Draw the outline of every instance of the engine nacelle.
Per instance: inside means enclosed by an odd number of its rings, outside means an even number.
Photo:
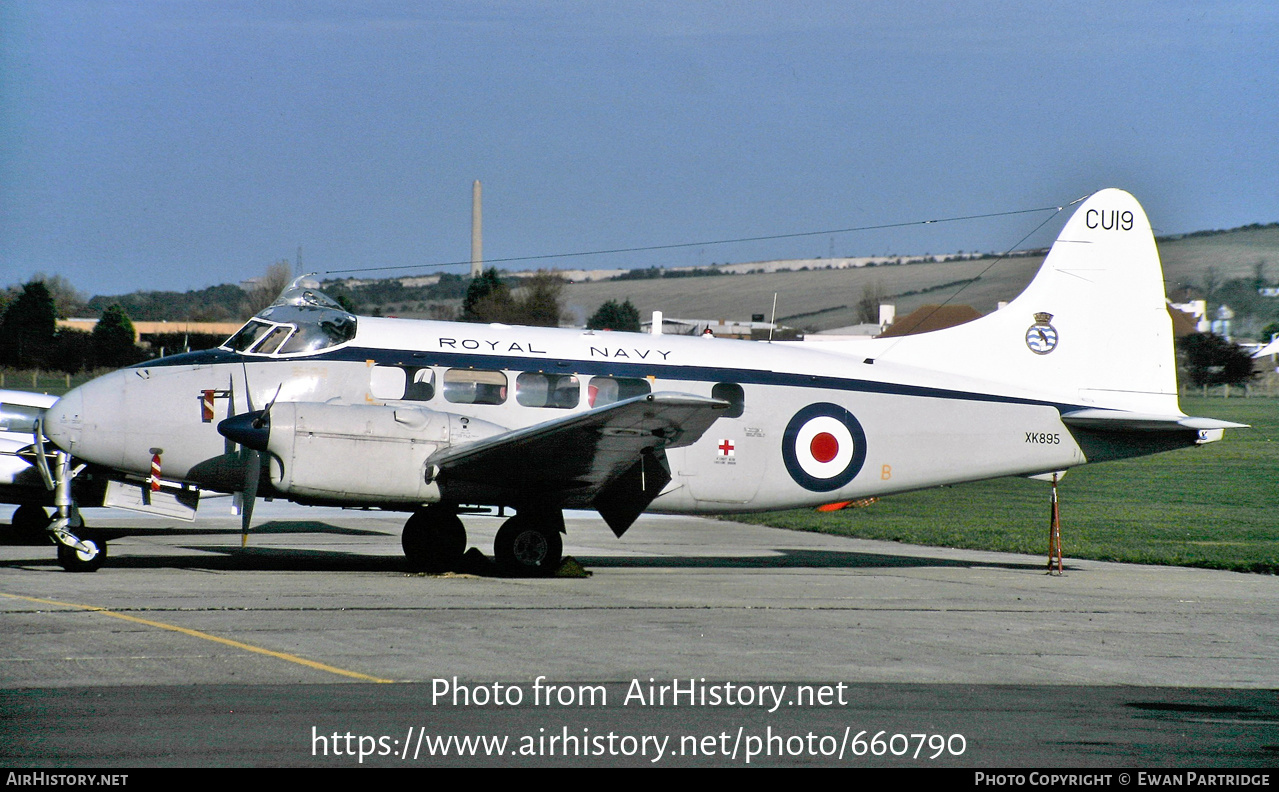
[[[273,486],[283,493],[333,501],[405,503],[430,503],[440,500],[440,489],[428,474],[426,460],[440,448],[471,442],[508,430],[496,424],[450,413],[408,407],[280,402],[270,409],[267,449],[271,458],[270,475]]]

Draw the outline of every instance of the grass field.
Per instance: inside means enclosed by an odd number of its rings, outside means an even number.
[[[60,396],[72,388],[81,385],[105,371],[70,375],[54,371],[0,369],[0,389],[44,393],[56,396]]]
[[[1279,399],[1183,398],[1182,407],[1186,413],[1251,424],[1253,428],[1229,431],[1221,442],[1143,458],[1085,466],[1070,471],[1059,486],[1064,557],[1152,564],[1181,565],[1273,574],[1279,573]],[[1039,554],[1047,558],[1050,485],[1016,477],[889,496],[868,507],[823,514],[809,509],[734,518],[784,528],[927,545]]]

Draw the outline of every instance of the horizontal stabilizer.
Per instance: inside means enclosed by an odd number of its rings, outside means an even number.
[[[1070,426],[1106,431],[1170,431],[1179,429],[1198,430],[1220,430],[1236,428],[1246,428],[1250,425],[1207,418],[1178,415],[1163,415],[1099,409],[1083,409],[1061,414],[1062,421]]]

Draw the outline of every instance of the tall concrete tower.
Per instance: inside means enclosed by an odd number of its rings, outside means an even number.
[[[472,225],[471,248],[471,264],[470,271],[472,279],[481,277],[483,260],[482,247],[482,211],[481,182],[477,180],[473,182],[472,201]]]

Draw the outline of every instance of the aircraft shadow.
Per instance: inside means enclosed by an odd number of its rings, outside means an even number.
[[[191,551],[190,555],[123,556],[109,556],[103,566],[103,570],[118,569],[195,569],[211,571],[375,572],[408,572],[403,556],[377,556],[364,554],[287,548],[240,547],[236,545],[185,547],[179,549]],[[54,550],[50,545],[48,552],[32,558],[0,561],[0,568],[56,565]]]
[[[951,568],[982,568],[989,567],[1016,570],[1041,570],[1045,564],[1029,563],[976,561],[920,556],[906,556],[830,550],[786,549],[778,548],[779,555],[739,557],[693,556],[624,556],[580,556],[576,558],[586,568],[624,568],[628,567],[776,569],[797,568],[828,569],[944,567]]]
[[[88,532],[110,541],[128,536],[149,537],[182,536],[239,536],[241,532],[238,528],[178,527],[149,528],[143,527],[108,527],[98,528],[90,525]],[[390,536],[386,532],[342,527],[316,521],[274,521],[251,527],[249,535],[323,534],[351,536]],[[0,528],[0,546],[49,546],[51,541],[43,534],[32,536],[19,534]]]
[[[1045,567],[1036,563],[994,562],[836,551],[784,549],[777,555],[748,557],[732,556],[580,556],[574,557],[586,570],[632,568],[673,569],[737,569],[746,570],[801,569],[980,568],[997,568],[1022,571],[1040,571]],[[216,571],[371,572],[412,572],[401,555],[372,555],[339,551],[268,547],[240,547],[236,545],[185,547],[191,554],[179,555],[108,557],[104,568],[129,569],[149,569],[184,568]],[[473,547],[457,572],[486,577],[504,577],[490,559]],[[56,563],[52,546],[33,558],[0,561],[0,567],[43,566]]]

